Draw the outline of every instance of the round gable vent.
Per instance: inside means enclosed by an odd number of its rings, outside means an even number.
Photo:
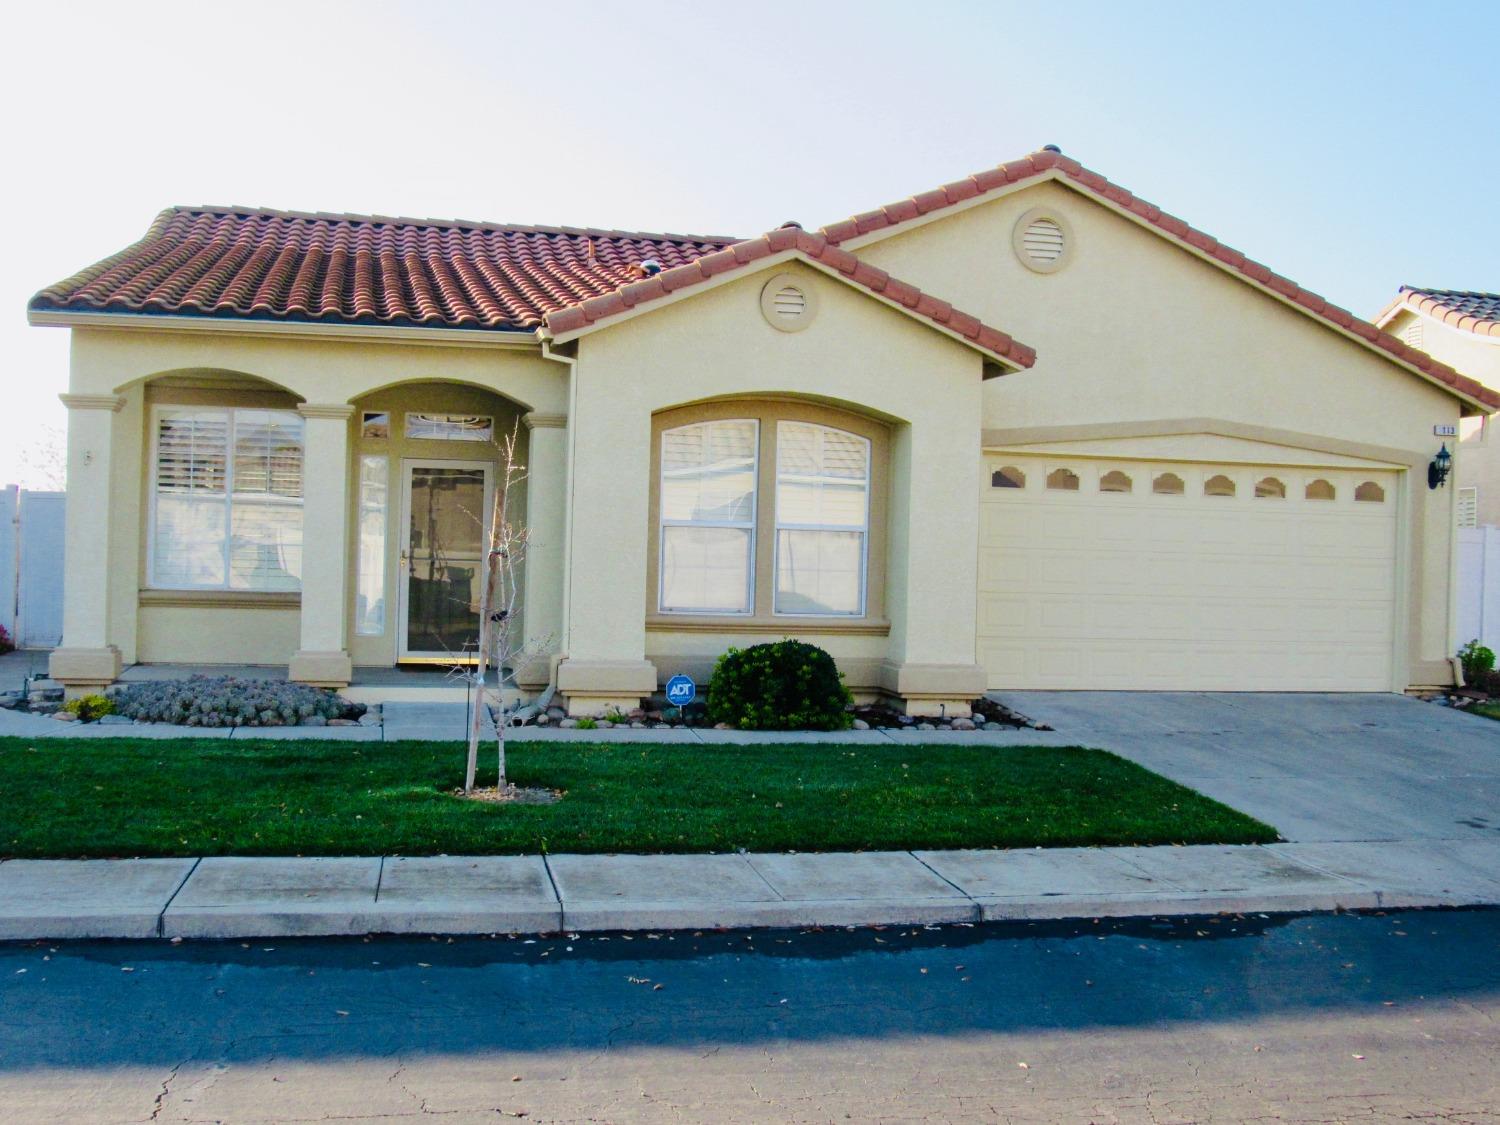
[[[1047,273],[1061,268],[1071,255],[1073,238],[1065,219],[1053,212],[1035,209],[1021,216],[1013,231],[1013,247],[1022,264],[1036,272]]]
[[[774,327],[785,332],[795,332],[807,327],[815,317],[817,309],[816,294],[804,279],[790,274],[783,274],[769,279],[761,293],[761,307],[764,318]]]

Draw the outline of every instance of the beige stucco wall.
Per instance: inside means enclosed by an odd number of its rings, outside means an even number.
[[[986,383],[983,395],[984,428],[1013,438],[1027,430],[1177,419],[1215,419],[1312,439],[1311,446],[1341,444],[1341,453],[1422,466],[1436,451],[1435,424],[1457,424],[1461,405],[1451,395],[1080,193],[1050,182],[1033,186],[854,248],[861,256],[1036,346],[1039,358],[1032,370]],[[1400,570],[1409,606],[1409,669],[1413,682],[1432,682],[1446,674],[1446,658],[1452,651],[1453,489],[1429,494],[1424,478],[1402,488],[1403,519]],[[1012,248],[1012,234],[1019,216],[1038,206],[1060,214],[1071,229],[1071,260],[1060,270],[1042,275],[1023,267]]]
[[[1414,322],[1421,322],[1421,347],[1430,355],[1495,390],[1500,390],[1500,338],[1464,332],[1428,315],[1407,308],[1398,312],[1387,325],[1387,330],[1399,335]],[[1455,486],[1476,488],[1477,521],[1479,525],[1500,526],[1500,440],[1495,437],[1495,422],[1492,418],[1466,419],[1461,426],[1462,441],[1448,444],[1455,454]]]
[[[566,411],[567,368],[543,359],[537,350],[324,338],[306,335],[237,334],[231,331],[76,328],[72,330],[70,394],[122,396],[123,406],[113,413],[97,412],[109,419],[108,518],[69,524],[68,552],[98,552],[100,531],[108,538],[108,592],[70,585],[67,596],[77,619],[104,616],[109,642],[119,648],[122,661],[285,664],[299,647],[299,610],[282,605],[249,609],[229,604],[140,605],[139,590],[146,585],[145,544],[148,503],[150,399],[293,407],[299,401],[317,404],[359,403],[360,407],[466,411],[491,403],[503,433],[525,409],[552,416]],[[463,443],[397,442],[393,449],[390,582],[393,578],[401,455],[463,460],[476,452]],[[348,638],[359,660],[389,664],[394,656],[394,626],[389,620],[385,637]],[[348,476],[349,543],[353,543],[358,462]],[[358,410],[350,421],[351,457],[366,447],[357,440]],[[353,553],[351,549],[345,597],[353,604]]]
[[[652,414],[682,404],[728,396],[801,397],[867,414],[891,424],[885,599],[889,636],[821,631],[810,636],[869,684],[873,665],[974,665],[981,356],[815,269],[797,264],[756,271],[580,340],[572,415],[575,473],[571,510],[566,651],[578,663],[638,662],[649,655],[658,677],[684,666],[699,669],[726,646],[768,640],[767,634],[736,635],[732,618],[716,634],[647,626],[642,610],[647,587]],[[817,318],[805,331],[777,331],[761,316],[760,293],[769,275],[788,269],[817,296]]]

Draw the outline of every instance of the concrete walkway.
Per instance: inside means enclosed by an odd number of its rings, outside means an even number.
[[[824,854],[731,854],[676,856],[604,856],[249,858],[6,861],[0,864],[0,939],[147,938],[223,939],[392,933],[451,934],[921,924],[988,921],[1500,904],[1500,840],[1456,844],[1280,844],[1271,846],[943,851]]]

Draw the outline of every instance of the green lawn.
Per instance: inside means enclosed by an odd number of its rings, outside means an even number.
[[[1471,713],[1477,714],[1487,718],[1500,720],[1500,702],[1494,701],[1477,704],[1470,708]]]
[[[462,747],[454,743],[196,740],[0,741],[0,857],[597,852],[666,852],[820,850],[1267,842],[1278,836],[1272,828],[1107,752],[1079,748],[875,747],[836,745],[684,746],[652,744],[529,744],[510,747],[510,778],[519,785],[559,788],[565,797],[551,806],[504,806],[466,801],[450,794],[462,778]]]

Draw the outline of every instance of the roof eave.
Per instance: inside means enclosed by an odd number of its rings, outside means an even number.
[[[540,345],[534,329],[467,328],[221,317],[158,313],[117,312],[28,307],[26,320],[32,326],[141,331],[189,331],[244,336],[294,336],[392,341],[432,345],[536,350]]]

